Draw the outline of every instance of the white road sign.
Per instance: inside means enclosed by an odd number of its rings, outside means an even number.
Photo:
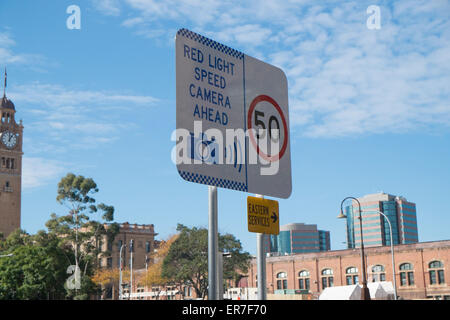
[[[180,29],[176,36],[176,122],[177,132],[176,153],[177,169],[183,179],[193,182],[268,196],[287,198],[292,194],[287,80],[283,70],[186,29]]]

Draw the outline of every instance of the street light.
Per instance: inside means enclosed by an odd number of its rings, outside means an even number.
[[[123,293],[123,289],[122,278],[122,271],[123,267],[122,258],[122,250],[124,246],[123,243],[120,248],[119,257],[119,266],[120,270],[119,277],[119,300],[122,300]]]
[[[133,260],[134,244],[134,240],[132,239],[131,238],[129,246],[130,256],[130,282],[129,295],[128,300],[132,299],[131,298],[132,289],[133,283]]]
[[[376,210],[373,210],[375,212],[376,212],[381,215],[387,220],[390,230],[390,237],[391,249],[392,263],[393,275],[394,295],[395,300],[397,300],[397,288],[396,283],[395,268],[394,249],[393,243],[392,228],[391,224],[388,218],[385,214],[380,211]],[[373,211],[372,210],[370,211],[371,212]]]
[[[337,218],[341,219],[343,218],[347,218],[347,217],[343,212],[343,204],[347,199],[351,199],[355,200],[358,204],[359,212],[360,227],[361,247],[360,245],[361,253],[362,277],[362,294],[361,299],[364,300],[370,300],[370,294],[369,290],[367,286],[366,275],[365,257],[364,255],[363,234],[362,225],[361,206],[359,200],[353,197],[347,197],[341,201],[341,210],[339,215]],[[356,247],[356,240],[354,244]]]

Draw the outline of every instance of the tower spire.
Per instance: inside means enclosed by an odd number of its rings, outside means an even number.
[[[6,97],[6,93],[7,79],[7,71],[5,66],[4,79],[4,97]]]

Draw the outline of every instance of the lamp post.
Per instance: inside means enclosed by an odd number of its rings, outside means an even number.
[[[129,295],[128,300],[132,299],[131,298],[132,291],[133,285],[133,260],[134,244],[134,240],[132,239],[131,238],[129,247],[130,255],[130,282]]]
[[[347,197],[341,201],[341,210],[339,216],[336,218],[347,218],[347,217],[343,212],[343,204],[347,199],[351,199],[355,200],[358,204],[358,208],[360,224],[360,236],[361,240],[360,251],[361,255],[362,275],[362,294],[361,299],[364,300],[370,300],[370,294],[369,290],[367,286],[366,273],[366,269],[364,252],[363,235],[362,225],[361,206],[359,200],[353,197]],[[356,247],[356,240],[354,243]]]
[[[397,288],[396,283],[395,268],[394,249],[393,243],[392,226],[388,218],[385,214],[380,211],[376,210],[373,210],[374,211],[381,215],[387,220],[390,230],[390,238],[391,248],[392,266],[393,276],[394,296],[395,300],[397,300]],[[371,213],[372,211],[372,210],[370,211]]]
[[[119,271],[119,300],[122,300],[123,293],[122,278],[122,271],[123,267],[122,258],[122,250],[124,246],[123,243],[120,248],[119,257],[120,262],[119,265],[120,270]]]

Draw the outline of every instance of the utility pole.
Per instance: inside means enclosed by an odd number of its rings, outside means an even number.
[[[132,238],[130,241],[130,249],[129,247],[130,255],[130,282],[129,295],[129,299],[130,301],[132,291],[133,279],[133,259],[134,245],[134,241]]]

